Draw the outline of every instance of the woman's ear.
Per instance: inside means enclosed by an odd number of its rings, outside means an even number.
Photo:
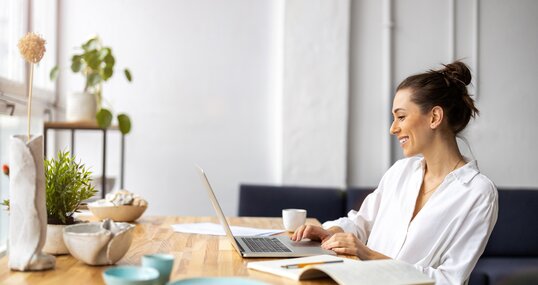
[[[436,106],[432,108],[431,113],[430,125],[431,129],[435,129],[439,127],[440,126],[443,119],[444,115],[443,109],[439,106]]]

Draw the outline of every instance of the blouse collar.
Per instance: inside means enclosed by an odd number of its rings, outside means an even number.
[[[448,174],[449,176],[452,175],[461,182],[465,184],[469,183],[474,177],[480,173],[477,161],[469,158],[463,155],[464,160],[467,161],[465,165]],[[419,163],[416,164],[416,170],[424,171],[425,167],[425,161],[423,157],[420,157]]]

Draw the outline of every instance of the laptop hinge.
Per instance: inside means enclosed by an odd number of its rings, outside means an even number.
[[[245,252],[244,248],[242,247],[240,242],[239,242],[237,238],[234,237],[234,241],[235,240],[237,245],[239,248],[241,253]]]

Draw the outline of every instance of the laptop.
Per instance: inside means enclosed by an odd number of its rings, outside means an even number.
[[[333,251],[322,249],[319,242],[309,240],[297,242],[291,241],[288,236],[268,236],[264,237],[254,236],[233,236],[232,232],[206,175],[203,169],[198,167],[203,183],[208,193],[211,203],[224,230],[228,239],[234,248],[241,256],[246,258],[255,257],[300,257],[318,255],[322,254],[337,255]]]

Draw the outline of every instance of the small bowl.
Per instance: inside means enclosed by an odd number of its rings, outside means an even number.
[[[159,273],[156,269],[148,267],[130,266],[119,266],[117,267],[109,268],[103,272],[103,276],[104,280],[107,285],[151,285],[156,284],[159,277]]]
[[[118,222],[132,222],[139,218],[143,214],[147,208],[147,206],[119,205],[121,206],[95,206],[91,204],[88,204],[88,207],[92,214],[99,218],[100,220],[109,219]]]
[[[77,259],[89,265],[110,265],[115,263],[123,257],[129,249],[131,244],[135,226],[127,223],[113,223],[109,220],[104,222],[84,223],[66,226],[63,233],[63,239],[70,253]]]

